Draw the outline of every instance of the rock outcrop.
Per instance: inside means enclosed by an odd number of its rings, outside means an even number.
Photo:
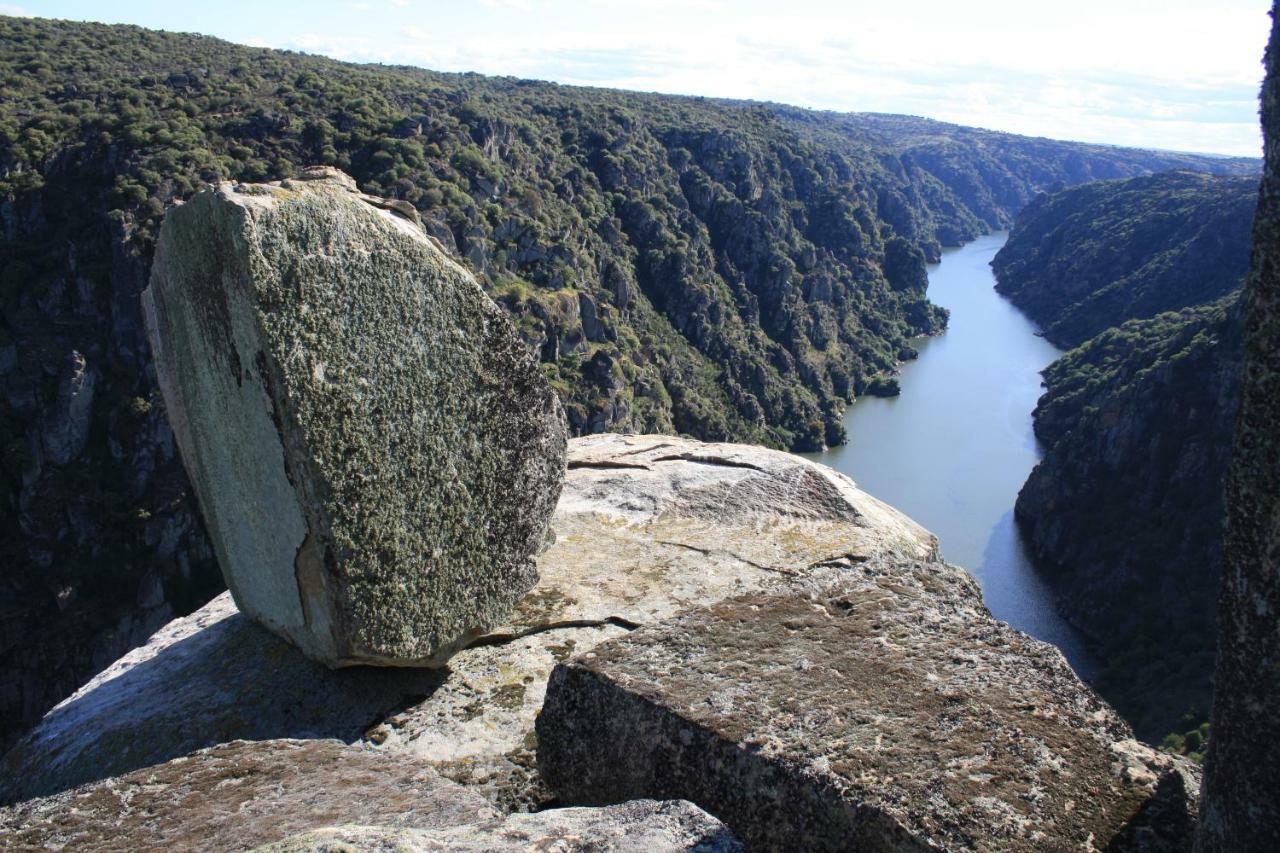
[[[692,804],[675,801],[661,802],[637,801],[598,809],[584,808],[553,809],[534,814],[519,814],[483,824],[435,829],[400,829],[364,826],[347,826],[315,830],[262,848],[260,853],[327,853],[340,850],[391,850],[407,853],[523,853],[546,850],[562,853],[678,853],[742,853],[745,849],[721,823]]]
[[[144,305],[160,389],[223,573],[240,609],[308,654],[330,666],[435,664],[503,619],[537,579],[532,557],[542,545],[563,477],[565,426],[559,403],[503,314],[467,273],[395,205],[359,195],[352,179],[332,169],[312,169],[298,179],[264,185],[220,185],[171,210],[164,221]]]
[[[76,849],[105,851],[178,850],[231,850],[251,848],[322,826],[351,823],[427,829],[493,820],[498,814],[485,798],[439,776],[422,760],[406,756],[390,756],[364,746],[349,746],[334,740],[279,740],[259,742],[235,741],[48,797],[0,810],[0,845],[8,849]]]
[[[509,808],[527,808],[550,800],[533,770],[533,726],[551,669],[560,661],[634,629],[734,595],[770,590],[827,566],[852,566],[883,553],[926,560],[936,554],[936,538],[897,511],[860,491],[843,475],[790,454],[744,445],[708,444],[675,437],[600,435],[570,441],[566,482],[552,524],[557,541],[538,558],[540,581],[502,626],[455,655],[445,670],[350,668],[332,672],[251,623],[225,594],[194,615],[175,621],[50,712],[4,759],[0,798],[25,799],[153,765],[226,740],[317,737],[370,741],[388,752],[418,755],[450,777],[476,785]]]
[[[815,572],[790,591],[739,596],[597,646],[556,668],[537,725],[539,770],[563,803],[594,805],[645,797],[689,799],[718,816],[754,850],[791,850],[799,839],[808,850],[907,850],[1186,849],[1198,782],[1191,764],[1138,744],[1123,721],[1079,681],[1058,651],[990,618],[975,582],[963,570],[938,562],[914,563],[885,559],[848,569]],[[1158,826],[1146,825],[1153,814],[1163,815]]]
[[[1197,851],[1280,850],[1280,697],[1280,630],[1276,629],[1280,605],[1280,407],[1280,3],[1272,3],[1272,29],[1266,55],[1266,77],[1262,90],[1262,124],[1266,165],[1254,223],[1251,268],[1246,288],[1245,354],[1242,402],[1227,481],[1227,521],[1219,615],[1218,655],[1209,749],[1206,760],[1201,822]]]

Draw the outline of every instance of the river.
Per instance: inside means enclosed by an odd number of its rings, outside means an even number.
[[[1013,507],[1018,491],[1041,455],[1032,430],[1031,413],[1042,390],[1039,372],[1062,352],[1038,335],[1032,322],[993,289],[995,281],[989,263],[1008,236],[1003,232],[979,238],[961,248],[944,251],[942,263],[930,266],[928,295],[933,302],[951,310],[948,328],[943,335],[918,341],[919,358],[901,367],[901,395],[893,398],[861,397],[846,413],[847,444],[810,457],[852,477],[860,487],[911,516],[938,536],[944,558],[969,570],[981,583],[988,607],[996,617],[1033,636],[1059,646],[1082,678],[1096,673],[1097,664],[1077,634],[1056,612],[1052,592],[1030,563],[1013,520]]]

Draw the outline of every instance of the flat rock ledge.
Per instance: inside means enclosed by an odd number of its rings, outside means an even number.
[[[560,403],[507,317],[467,271],[447,256],[404,211],[410,206],[362,196],[351,178],[331,168],[312,168],[296,178],[269,184],[222,183],[169,210],[162,226],[143,307],[166,411],[226,582],[242,612],[328,666],[436,666],[477,636],[502,623],[537,579],[533,557],[542,549],[563,479],[566,427]]]
[[[586,808],[553,809],[534,814],[516,814],[501,820],[474,825],[435,829],[404,829],[362,826],[345,826],[316,830],[261,848],[260,853],[335,853],[339,851],[394,851],[398,853],[522,853],[529,851],[556,851],[560,853],[677,853],[682,850],[703,853],[743,853],[745,849],[720,822],[690,803],[639,801],[596,809]]]
[[[171,623],[55,708],[6,755],[0,767],[0,803],[45,795],[181,757],[194,750],[237,739],[326,738],[377,745],[384,752],[419,757],[450,778],[477,787],[504,809],[533,809],[552,800],[536,773],[534,723],[555,664],[637,628],[728,597],[782,588],[825,566],[839,572],[885,552],[914,559],[936,556],[936,538],[905,516],[861,491],[839,473],[790,454],[742,445],[705,443],[667,436],[597,435],[570,441],[565,486],[552,522],[557,541],[538,558],[539,582],[502,625],[459,652],[441,669],[355,667],[331,671],[252,623],[224,593],[198,612]]]
[[[422,760],[406,756],[393,757],[367,747],[349,746],[333,740],[281,740],[262,742],[234,741],[155,766],[0,810],[0,845],[7,849],[73,849],[106,851],[247,849],[321,826],[352,822],[375,823],[390,827],[434,828],[489,821],[498,816],[487,799],[439,776]]]
[[[537,724],[539,771],[564,804],[597,805],[640,798],[687,798],[721,819],[753,850],[789,850],[801,839],[806,850],[1189,850],[1198,782],[1193,765],[1139,744],[1120,718],[1079,681],[1056,648],[1031,639],[989,616],[973,579],[945,563],[883,559],[848,570],[813,572],[788,592],[761,592],[735,597],[596,646],[555,668]]]

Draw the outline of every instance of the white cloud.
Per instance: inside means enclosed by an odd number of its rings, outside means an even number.
[[[812,0],[783,14],[775,4],[748,0],[657,0],[644,4],[614,0],[489,0],[472,7],[442,1],[417,5],[387,31],[369,35],[365,27],[312,32],[281,45],[358,61],[374,61],[681,94],[762,99],[836,110],[901,112],[1036,135],[1179,149],[1258,154],[1256,95],[1261,78],[1261,55],[1268,28],[1266,10],[1249,0],[1126,0],[1073,0],[1071,9],[1017,0],[988,0],[979,6],[930,0],[893,4],[865,0]]]
[[[0,4],[0,15],[19,17],[37,17],[34,13],[20,6],[9,4]]]

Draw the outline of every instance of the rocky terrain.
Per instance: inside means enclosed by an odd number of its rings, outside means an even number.
[[[1280,492],[1275,487],[1280,478],[1280,273],[1280,4],[1272,3],[1272,30],[1266,54],[1266,77],[1261,94],[1265,168],[1254,225],[1250,272],[1245,288],[1245,351],[1240,412],[1226,484],[1226,526],[1223,580],[1219,602],[1219,633],[1211,739],[1204,769],[1203,812],[1196,849],[1205,853],[1280,848],[1280,803],[1274,795],[1280,787],[1280,718],[1273,712],[1280,699],[1280,633],[1276,629],[1276,615],[1280,608]]]
[[[427,230],[509,313],[564,405],[573,434],[628,429],[810,449],[842,440],[840,409],[856,394],[889,387],[887,373],[912,353],[909,336],[940,329],[944,317],[925,300],[923,261],[1010,218],[1044,186],[1176,168],[1255,170],[1257,163],[1031,139],[900,117],[814,113],[778,106],[581,89],[515,80],[358,66],[135,28],[4,18],[0,22],[0,499],[0,585],[0,742],[5,742],[62,697],[175,615],[189,612],[218,592],[222,584],[158,395],[139,306],[165,205],[216,179],[285,179],[316,163],[340,166],[365,190],[419,216]]]
[[[168,211],[144,304],[163,399],[230,592],[166,626],[46,714],[2,759],[0,825],[19,846],[172,849],[672,850],[811,849],[1028,849],[1104,842],[1111,849],[1184,850],[1195,818],[1196,766],[1148,747],[1073,674],[1060,653],[991,619],[973,579],[940,559],[935,537],[831,469],[775,449],[656,435],[594,435],[565,442],[562,410],[503,314],[405,211],[362,194],[344,173],[319,167],[278,183],[221,184]],[[628,708],[657,699],[673,713],[635,716]]]
[[[960,850],[1131,849],[1139,837],[1154,848],[1179,848],[1190,837],[1197,780],[1187,767],[1132,740],[1127,726],[1077,679],[1056,648],[1037,642],[989,617],[973,578],[946,563],[894,560],[810,573],[788,590],[739,596],[613,640],[561,664],[553,673],[537,727],[539,768],[563,803],[594,804],[658,795],[691,799],[717,815],[754,850],[786,850],[801,840],[805,850]]]
[[[1070,344],[1093,334],[1044,371],[1045,392],[1034,411],[1035,432],[1046,452],[1019,494],[1014,513],[1032,555],[1054,582],[1063,614],[1091,640],[1107,663],[1095,686],[1152,742],[1196,728],[1208,717],[1215,646],[1215,603],[1220,574],[1223,506],[1222,487],[1238,405],[1242,338],[1238,294],[1246,269],[1255,184],[1250,180],[1179,172],[1073,188],[1043,197],[1024,210],[994,264],[1001,289],[1043,323],[1052,338]],[[1200,752],[1197,733],[1187,751]]]
[[[285,851],[402,844],[408,849],[501,849],[494,837],[591,839],[587,824],[613,843],[565,849],[635,849],[636,838],[667,839],[651,849],[736,849],[713,818],[689,805],[654,806],[651,801],[691,800],[757,849],[779,849],[778,836],[802,817],[816,845],[849,829],[876,849],[982,849],[1066,845],[1091,832],[1122,849],[1185,850],[1198,779],[1194,764],[1150,750],[1071,672],[1060,653],[990,619],[971,577],[938,560],[934,537],[830,469],[778,451],[657,436],[602,435],[571,440],[564,488],[552,524],[557,541],[538,558],[539,582],[503,625],[456,654],[445,669],[324,668],[238,612],[225,593],[191,616],[175,621],[57,707],[4,758],[1,822],[34,844],[101,837],[110,826],[114,843],[133,850],[201,828],[235,848],[260,843],[273,815],[282,817],[278,837]],[[685,709],[670,737],[643,740],[662,767],[668,741],[704,769],[713,736],[746,739],[714,748],[745,756],[741,775],[707,776],[703,790],[659,776],[651,786],[672,795],[639,795],[632,781],[645,765],[633,765],[611,732],[588,707],[568,708],[572,672],[601,665],[633,647],[677,656],[681,687],[653,678],[617,682],[623,689],[663,690]],[[315,757],[287,763],[300,778],[277,790],[266,770],[297,750]],[[235,827],[220,820],[224,803],[246,802],[254,790],[252,818]],[[360,783],[361,797],[306,798],[308,788]],[[558,809],[580,798],[579,776],[599,783],[591,809]],[[568,724],[586,737],[574,758],[555,731]],[[718,794],[731,786],[751,809],[748,822]],[[1026,796],[1052,821],[1017,820]],[[193,815],[185,805],[212,786],[217,797]],[[716,631],[747,630],[740,645],[722,645]],[[362,784],[362,773],[381,762],[393,768]],[[477,817],[475,795],[485,799],[497,816]],[[945,729],[919,729],[917,714],[927,714]],[[756,735],[737,720],[770,719]],[[752,769],[754,759],[777,763],[767,776]],[[502,815],[530,808],[544,809],[527,818]],[[838,728],[855,739],[823,740]],[[956,760],[938,765],[943,746]],[[935,719],[929,702],[950,709]],[[112,818],[121,799],[134,805]],[[858,763],[878,754],[878,769]]]

